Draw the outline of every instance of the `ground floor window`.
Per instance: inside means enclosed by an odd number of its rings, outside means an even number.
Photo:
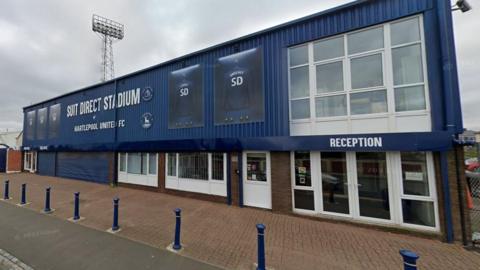
[[[294,211],[315,214],[325,214],[377,223],[392,224],[429,230],[439,231],[437,202],[434,177],[433,158],[430,152],[334,152],[298,151],[291,154],[292,174],[292,200]]]
[[[166,188],[195,192],[215,195],[226,196],[226,153],[193,152],[182,152],[178,153],[166,153]]]
[[[123,183],[127,183],[132,184],[149,186],[158,187],[158,177],[157,173],[158,155],[157,153],[150,153],[131,152],[127,153],[118,153],[118,182]]]

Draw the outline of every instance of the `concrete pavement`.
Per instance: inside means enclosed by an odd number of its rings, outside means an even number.
[[[117,270],[148,269],[178,269],[209,270],[220,269],[213,266],[160,249],[149,246],[104,232],[81,226],[31,210],[22,208],[2,201],[0,205],[0,247],[13,255],[36,270],[76,270],[99,269],[106,270],[113,269]]]

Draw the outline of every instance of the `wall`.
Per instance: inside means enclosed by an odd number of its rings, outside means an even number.
[[[451,206],[450,210],[452,218],[453,232],[454,240],[460,242],[462,241],[462,231],[461,220],[463,219],[465,223],[465,232],[467,237],[467,241],[470,242],[472,237],[469,211],[467,207],[466,192],[466,184],[463,150],[462,146],[455,146],[457,152],[458,164],[456,163],[455,156],[455,151],[451,150],[447,152],[448,167],[449,191]],[[446,234],[445,211],[444,204],[445,200],[440,163],[440,153],[436,152],[434,157],[435,161],[435,169],[439,209],[439,217],[441,230],[444,242],[446,239]],[[460,206],[462,203],[464,211],[463,217],[461,214]],[[460,202],[459,198],[459,192],[462,199]],[[457,177],[457,168],[458,170],[459,177]],[[458,187],[460,184],[460,191]]]
[[[7,170],[6,168],[7,173],[20,172],[22,169],[22,152],[19,150],[8,149],[7,158]]]
[[[271,165],[272,197],[272,211],[281,213],[288,214],[292,213],[292,192],[291,175],[290,156],[290,152],[271,152]]]

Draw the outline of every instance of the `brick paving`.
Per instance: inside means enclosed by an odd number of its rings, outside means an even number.
[[[165,194],[119,187],[119,188],[76,180],[42,176],[22,173],[8,175],[0,174],[3,196],[3,180],[9,178],[11,185],[12,205],[19,202],[21,183],[27,183],[27,200],[32,203],[24,207],[40,212],[44,205],[45,187],[52,186],[52,208],[57,209],[50,215],[63,219],[73,216],[73,192],[80,191],[80,215],[86,218],[78,224],[104,231],[110,227],[112,222],[112,199],[117,195],[120,199],[120,225],[122,229],[117,235],[163,249],[173,241],[174,219],[173,208],[182,207],[182,243],[185,248],[180,254],[228,269],[253,269],[253,264],[256,260],[256,233],[255,224],[260,222],[266,225],[266,246],[267,266],[277,269],[402,269],[402,262],[398,253],[399,249],[410,249],[420,254],[419,269],[480,269],[480,253],[467,251],[457,244],[446,244],[439,241],[355,226],[355,225],[313,220],[256,209],[244,208],[186,198]]]

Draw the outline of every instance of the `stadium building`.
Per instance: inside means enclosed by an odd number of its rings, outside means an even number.
[[[255,207],[283,213],[303,215],[419,232],[450,241],[467,238],[469,219],[464,210],[463,152],[455,139],[463,132],[450,1],[440,0],[379,0],[375,1],[356,1],[211,47],[105,82],[74,91],[24,108],[24,170],[41,174],[111,184],[215,201],[242,207]]]

